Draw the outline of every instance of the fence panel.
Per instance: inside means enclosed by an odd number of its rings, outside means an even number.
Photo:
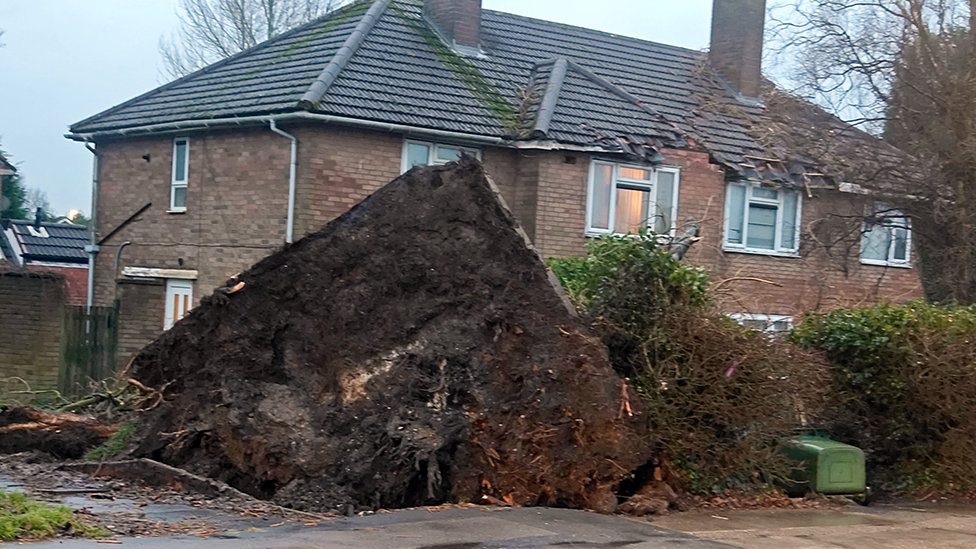
[[[87,317],[85,307],[68,306],[65,313],[61,367],[59,378],[59,390],[66,396],[81,396],[88,393],[91,382],[99,382],[114,376],[118,333],[118,312],[116,307],[93,307],[91,317]]]

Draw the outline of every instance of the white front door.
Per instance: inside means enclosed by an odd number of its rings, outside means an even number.
[[[192,281],[187,280],[169,279],[166,282],[166,296],[164,322],[164,330],[169,330],[174,324],[185,316],[192,307],[193,301],[193,290]]]

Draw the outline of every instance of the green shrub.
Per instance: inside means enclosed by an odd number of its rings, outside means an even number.
[[[976,467],[972,467],[972,456],[976,455],[976,307],[938,306],[919,301],[899,306],[883,304],[873,307],[839,310],[825,314],[811,315],[794,331],[792,338],[799,344],[824,351],[832,363],[833,380],[832,403],[827,413],[828,427],[834,437],[862,448],[866,454],[869,478],[893,489],[964,487],[976,488]]]
[[[627,236],[607,235],[587,242],[587,256],[578,258],[550,259],[549,264],[571,299],[582,310],[588,310],[600,294],[602,298],[601,286],[605,291],[628,272],[653,279],[652,293],[646,297],[661,303],[678,301],[702,307],[708,303],[708,275],[704,268],[692,267],[673,260],[670,253],[663,249],[658,243],[656,235],[649,233]]]
[[[633,381],[641,397],[648,443],[656,447],[691,491],[699,493],[719,492],[731,488],[751,488],[788,476],[793,464],[778,451],[782,439],[795,431],[801,412],[814,410],[822,400],[828,376],[821,355],[787,344],[770,344],[762,334],[742,328],[713,309],[706,270],[674,261],[669,253],[658,246],[655,236],[642,235],[637,237],[608,236],[588,242],[586,258],[549,261],[553,270],[579,309],[592,318],[609,350],[613,368]]]
[[[9,541],[20,539],[40,539],[54,536],[60,532],[67,530],[74,534],[86,537],[103,537],[111,535],[106,531],[74,518],[72,510],[64,506],[55,507],[39,502],[31,500],[22,494],[6,494],[0,491],[0,540]]]

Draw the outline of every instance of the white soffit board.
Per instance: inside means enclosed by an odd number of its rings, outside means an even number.
[[[173,279],[196,280],[198,277],[198,271],[194,270],[167,269],[143,267],[124,267],[122,272],[123,276],[135,278],[154,278]]]

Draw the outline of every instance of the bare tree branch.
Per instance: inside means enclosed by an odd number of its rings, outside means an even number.
[[[215,62],[245,50],[295,27],[315,19],[343,5],[348,0],[180,0],[178,13],[180,29],[170,37],[162,36],[158,42],[166,77],[171,79],[183,76]]]
[[[976,38],[972,33],[976,19],[976,0],[783,0],[772,9],[771,49],[788,63],[789,85],[844,119],[871,120],[865,127],[912,157],[912,168],[900,169],[893,162],[859,151],[857,161],[849,169],[857,172],[857,182],[910,216],[927,296],[935,301],[976,302],[976,205],[972,204],[976,186]],[[834,137],[820,134],[815,141],[827,145]]]

